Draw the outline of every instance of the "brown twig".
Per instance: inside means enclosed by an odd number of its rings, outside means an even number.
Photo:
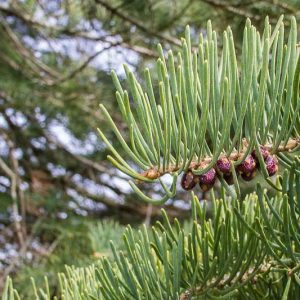
[[[240,282],[244,282],[250,279],[254,282],[257,280],[257,276],[263,274],[265,274],[269,272],[272,266],[272,264],[268,262],[265,262],[257,269],[250,267],[246,273],[240,278],[240,274],[238,271],[237,273],[230,283],[231,285],[237,282],[238,278]],[[230,275],[226,274],[222,277],[225,279],[218,281],[220,282],[216,285],[215,286],[215,281],[219,279],[212,279],[204,286],[192,288],[188,289],[181,294],[179,298],[181,300],[187,300],[191,298],[191,296],[196,295],[200,295],[203,291],[208,289],[211,284],[212,288],[221,289],[224,287],[224,283]]]
[[[0,168],[7,174],[11,181],[11,185],[10,188],[11,192],[10,194],[13,202],[12,206],[12,210],[14,215],[14,220],[13,220],[15,227],[16,232],[20,246],[23,247],[24,245],[24,238],[21,223],[19,219],[17,217],[19,214],[18,205],[18,201],[17,192],[18,186],[17,181],[18,183],[17,175],[5,162],[0,156]]]
[[[267,4],[277,6],[282,9],[285,10],[286,10],[293,14],[297,14],[300,12],[294,7],[293,7],[287,3],[285,3],[282,1],[266,0],[261,2],[266,2]]]
[[[241,9],[228,4],[228,3],[222,1],[216,0],[203,0],[201,1],[211,6],[215,6],[214,7],[227,10],[227,11],[235,14],[236,15],[241,16],[239,17],[249,18],[253,20],[260,20],[261,18],[260,16],[256,15],[253,14],[247,11],[245,11]]]
[[[15,48],[19,50],[19,52],[29,64],[31,67],[35,68],[37,75],[41,72],[48,74],[51,78],[58,78],[59,74],[43,62],[35,57],[34,56],[23,44],[20,39],[16,34],[6,22],[2,21],[1,26],[3,30],[7,35],[11,41],[14,45]]]
[[[110,5],[107,1],[99,0],[95,0],[96,3],[102,6],[111,13],[124,21],[136,26],[136,28],[145,33],[151,36],[153,36],[172,44],[178,46],[182,45],[181,44],[180,40],[162,34],[158,32],[152,30],[143,25],[133,18],[129,16],[124,14],[116,8]]]
[[[153,167],[141,173],[140,175],[145,177],[149,179],[156,179],[166,174],[171,174],[179,170],[182,166],[183,165],[178,164],[177,166],[173,165],[170,166],[166,169],[158,169],[157,167]],[[286,145],[282,145],[277,148],[275,154],[281,152],[287,152],[291,151],[300,145],[300,139],[293,139],[293,138],[288,141]],[[192,161],[189,167],[190,170],[201,169],[205,168],[205,167],[211,163],[212,159],[211,157],[205,157],[202,161],[198,162],[199,161]],[[243,151],[237,152],[239,151],[233,151],[227,158],[232,161],[236,161],[243,156],[246,150],[247,146],[245,146]],[[263,146],[272,153],[273,148],[273,144],[267,144]],[[220,158],[225,156],[226,155],[221,155]]]
[[[120,41],[116,43],[113,43],[106,47],[96,52],[90,56],[78,67],[65,76],[58,79],[48,84],[49,86],[53,86],[67,81],[73,78],[82,71],[98,56],[108,50],[114,47],[121,45]]]
[[[152,204],[148,204],[147,207],[146,214],[145,218],[144,223],[147,227],[151,224],[151,220],[153,208],[153,205]]]
[[[26,237],[26,239],[23,245],[20,249],[18,255],[12,260],[11,260],[9,265],[5,268],[3,273],[1,274],[0,281],[0,290],[3,289],[4,284],[7,277],[10,273],[16,270],[16,268],[20,262],[24,257],[28,248],[34,237],[34,231],[32,231],[30,235]],[[38,226],[42,221],[42,218],[41,218],[37,220],[33,226],[34,227]]]

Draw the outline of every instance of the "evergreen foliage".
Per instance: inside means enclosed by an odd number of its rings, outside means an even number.
[[[202,202],[194,195],[191,203],[193,224],[189,229],[184,229],[175,218],[173,225],[166,213],[162,211],[163,223],[157,222],[150,232],[144,226],[137,234],[128,226],[123,237],[123,250],[119,252],[114,243],[110,243],[114,259],[103,257],[97,263],[86,268],[67,267],[65,274],[59,274],[58,279],[60,287],[57,297],[64,299],[180,299],[297,299],[300,293],[300,159],[298,155],[300,123],[299,78],[300,68],[296,21],[292,18],[287,42],[285,38],[283,21],[281,17],[273,30],[266,19],[265,29],[261,37],[248,19],[246,24],[240,61],[236,58],[232,36],[229,28],[224,32],[222,52],[218,55],[217,36],[208,23],[207,37],[201,36],[199,50],[195,53],[190,41],[188,28],[176,61],[171,51],[166,61],[162,48],[159,46],[158,73],[158,95],[153,90],[149,70],[145,71],[145,91],[133,74],[125,67],[131,94],[124,90],[114,73],[113,79],[117,88],[117,98],[124,121],[128,124],[130,143],[126,143],[103,105],[101,109],[128,156],[128,161],[123,158],[100,130],[101,137],[113,154],[108,159],[123,172],[140,181],[152,182],[156,180],[160,181],[165,194],[160,200],[153,200],[147,196],[131,181],[132,187],[143,200],[152,203],[162,203],[175,195],[177,178],[180,173],[189,170],[198,176],[213,168],[221,155],[230,158],[235,187],[235,191],[218,175],[222,185],[221,199],[217,200],[212,190],[212,202]],[[239,198],[239,183],[235,169],[242,163],[253,150],[261,171],[267,181],[277,192],[271,198],[259,183],[254,194],[248,194],[244,200]],[[269,177],[270,171],[262,146],[272,154],[277,156],[284,170],[273,182]],[[20,299],[18,293],[13,287],[12,280],[8,278],[2,300]],[[45,287],[33,287],[36,299],[51,299],[52,295],[45,278]],[[173,184],[169,190],[160,177],[169,172],[173,177]],[[209,218],[207,212],[210,207],[212,214]],[[131,166],[134,161],[139,170]]]
[[[270,185],[274,187],[273,181],[269,179],[269,174],[274,175],[274,171],[269,169],[260,150],[263,146],[272,155],[276,154],[286,169],[291,167],[292,153],[298,151],[300,143],[299,137],[300,125],[299,77],[300,73],[299,52],[297,44],[297,28],[295,18],[291,19],[290,31],[286,41],[283,18],[282,16],[272,31],[267,17],[262,37],[248,19],[245,28],[240,61],[237,60],[231,29],[229,28],[223,33],[222,50],[219,50],[217,35],[209,21],[205,37],[201,32],[198,47],[192,47],[188,26],[186,30],[181,49],[175,57],[170,49],[166,59],[162,47],[158,45],[159,58],[157,62],[157,88],[159,92],[155,93],[149,69],[145,70],[144,88],[125,64],[124,68],[126,73],[129,92],[123,88],[115,73],[111,73],[117,90],[116,96],[122,116],[128,127],[129,144],[125,141],[104,105],[99,106],[128,157],[127,162],[113,146],[103,132],[99,129],[100,135],[112,154],[107,157],[116,167],[136,180],[148,182],[160,182],[165,194],[161,199],[152,199],[143,193],[134,181],[130,181],[131,188],[146,202],[160,204],[175,196],[177,177],[183,172],[191,171],[196,175],[202,175],[212,169],[221,157],[231,160],[231,170],[236,193],[240,196],[236,170],[251,157],[253,161],[252,173],[256,164],[250,154],[255,151],[261,173]],[[172,174],[173,181],[169,189],[161,179],[164,174]],[[223,177],[219,176],[222,183],[233,196],[233,191],[226,183]],[[128,161],[135,162],[136,169]]]
[[[68,266],[66,272],[58,276],[60,286],[59,297],[66,300],[81,299],[199,299],[296,299],[300,292],[300,239],[299,235],[300,189],[299,158],[293,164],[290,172],[285,171],[282,180],[278,178],[277,185],[283,192],[277,192],[276,197],[270,198],[259,184],[256,194],[249,194],[244,201],[228,198],[224,192],[222,201],[214,199],[211,203],[200,203],[195,195],[192,200],[192,212],[193,224],[189,230],[184,230],[175,218],[173,226],[163,210],[163,223],[158,222],[149,233],[145,227],[135,234],[129,225],[123,237],[124,251],[118,252],[112,242],[113,262],[105,257],[90,267],[77,269]],[[12,282],[8,279],[2,300],[19,299],[17,291],[13,289]],[[46,287],[34,288],[37,299],[51,299],[46,280]],[[212,205],[212,217],[207,219],[206,210]]]
[[[118,204],[107,197],[93,192],[87,187],[90,183],[111,193],[119,194],[121,192],[110,177],[121,179],[118,172],[114,173],[110,165],[103,162],[99,164],[107,154],[107,149],[100,144],[96,137],[94,128],[100,124],[103,131],[110,141],[114,136],[97,109],[100,100],[112,114],[116,103],[113,94],[114,89],[107,71],[111,69],[110,63],[118,64],[118,60],[129,62],[137,74],[146,65],[152,67],[153,58],[157,57],[154,46],[159,40],[165,49],[174,48],[181,44],[177,37],[183,33],[185,24],[191,24],[192,40],[201,29],[208,19],[213,19],[214,27],[221,31],[230,22],[234,34],[238,54],[240,50],[245,17],[250,17],[259,30],[263,27],[264,15],[269,15],[271,24],[276,23],[279,14],[299,16],[300,1],[294,0],[275,1],[271,0],[250,1],[238,0],[204,0],[200,1],[182,0],[166,0],[153,1],[143,0],[72,0],[57,0],[22,1],[8,0],[0,2],[0,34],[1,38],[0,53],[0,103],[1,123],[0,142],[5,144],[1,150],[1,169],[0,196],[5,205],[3,211],[11,207],[13,201],[18,202],[19,210],[13,213],[22,215],[23,227],[39,214],[46,202],[57,203],[57,210],[71,211],[67,204],[70,196],[79,209],[85,209],[90,214],[94,213],[77,203],[78,197],[102,203],[110,210],[114,210],[117,206],[141,214],[141,210],[135,210],[136,206],[127,201]],[[56,136],[52,129],[57,126],[65,130],[72,139],[71,145],[64,143],[65,139]],[[10,196],[15,176],[24,186],[29,187],[24,191],[17,186],[17,200]],[[112,117],[118,124],[118,128],[122,128],[122,120],[117,112]],[[42,191],[35,188],[35,181],[44,183]],[[10,216],[8,211],[3,222],[9,223]],[[120,155],[124,154],[118,144],[114,143]],[[128,193],[127,199],[134,200],[132,193]],[[17,161],[19,167],[15,168],[13,160]],[[30,201],[38,198],[40,192],[42,196],[36,201]],[[102,173],[111,175],[108,179]],[[45,200],[44,192],[49,194]],[[106,57],[113,57],[109,62]]]

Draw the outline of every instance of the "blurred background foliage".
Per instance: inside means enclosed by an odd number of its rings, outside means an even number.
[[[15,277],[16,288],[27,296],[30,276],[35,277],[37,283],[43,280],[43,275],[51,276],[63,270],[65,264],[79,266],[95,261],[100,255],[109,255],[109,240],[113,240],[118,245],[123,228],[121,224],[130,223],[136,225],[142,222],[149,223],[159,215],[159,208],[136,203],[125,177],[110,166],[106,161],[107,150],[98,138],[96,132],[98,126],[105,130],[105,124],[98,108],[99,103],[105,103],[121,129],[125,129],[116,110],[115,90],[110,77],[110,70],[114,68],[122,79],[123,73],[122,64],[126,63],[139,75],[144,67],[153,68],[156,57],[156,43],[161,42],[164,49],[177,48],[186,24],[190,24],[192,35],[195,42],[199,33],[205,30],[207,20],[211,19],[216,30],[221,32],[230,24],[239,50],[245,18],[250,18],[255,26],[262,28],[265,16],[269,15],[271,23],[275,23],[280,14],[300,16],[300,1],[258,0],[51,0],[0,0],[0,224],[0,281],[9,274]],[[184,218],[189,208],[189,195],[179,194],[177,198],[168,202],[166,208],[170,216]],[[56,282],[50,282],[51,286],[56,287]],[[160,193],[154,189],[148,193]]]

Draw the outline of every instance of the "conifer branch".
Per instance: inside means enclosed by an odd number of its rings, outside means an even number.
[[[225,180],[231,185],[234,181],[235,191],[239,191],[239,172],[244,181],[252,180],[258,165],[267,183],[274,187],[273,183],[268,177],[273,176],[278,169],[277,163],[278,159],[287,169],[291,167],[291,153],[299,150],[300,118],[299,84],[300,76],[299,49],[297,45],[297,30],[295,18],[291,18],[291,26],[286,45],[285,40],[283,17],[281,17],[272,31],[267,17],[262,37],[248,19],[245,27],[241,58],[240,63],[236,57],[233,36],[229,27],[223,34],[222,51],[217,44],[217,33],[212,30],[212,24],[208,21],[207,36],[200,35],[198,50],[192,49],[189,28],[187,26],[180,50],[176,56],[170,50],[167,55],[158,44],[157,81],[153,81],[149,70],[145,69],[144,86],[140,83],[128,67],[124,66],[129,91],[124,90],[116,74],[112,73],[117,92],[116,96],[123,119],[127,126],[127,134],[121,133],[104,106],[100,104],[100,109],[127,155],[127,159],[121,156],[99,128],[99,135],[111,152],[108,158],[116,167],[137,181],[160,182],[165,193],[160,200],[154,200],[143,193],[133,181],[129,182],[141,199],[149,203],[160,204],[176,194],[176,178],[190,169],[195,176],[205,176],[210,171],[211,181],[205,179],[201,188],[205,190],[214,184],[216,176],[214,169],[220,159],[227,158],[232,165],[241,169],[235,174],[229,170],[220,180],[223,186]],[[161,177],[168,173],[174,177],[170,188],[164,187]],[[268,152],[262,155],[261,148]]]
[[[231,282],[231,284],[242,284],[246,282],[249,282],[250,284],[254,284],[257,282],[259,275],[263,275],[264,276],[269,272],[270,272],[271,267],[275,267],[269,262],[264,262],[257,268],[249,267],[249,269],[244,273],[243,273],[241,277],[239,272],[238,271],[234,278]],[[218,277],[216,278],[212,278],[210,282],[206,282],[206,286],[197,287],[184,291],[180,296],[179,300],[188,300],[193,295],[200,295],[204,293],[202,292],[211,288],[216,289],[220,289],[224,288],[224,284],[226,281],[230,276],[230,274],[224,274],[223,278],[221,281]],[[214,283],[219,282],[216,284]]]
[[[299,183],[300,175],[295,172],[300,166],[300,157],[293,159],[293,166],[289,172],[284,172],[282,179],[275,183],[283,190],[270,199],[260,185],[257,186],[257,194],[249,194],[244,201],[227,197],[220,200],[212,199],[210,218],[207,214],[209,208],[206,202],[200,203],[198,198],[194,196],[191,203],[193,222],[188,226],[181,226],[176,218],[172,224],[164,211],[162,211],[163,222],[158,222],[149,230],[144,226],[137,233],[128,225],[123,238],[124,246],[123,251],[118,251],[111,242],[113,260],[103,256],[97,263],[86,268],[67,267],[66,274],[59,274],[60,290],[58,297],[70,300],[78,298],[112,300],[145,299],[176,299],[181,300],[205,298],[253,299],[257,296],[272,300],[275,296],[285,294],[287,299],[295,299],[299,296],[300,280],[300,237],[299,233],[300,203]],[[3,299],[18,300],[18,292],[14,289],[11,279],[7,279]],[[46,289],[34,287],[37,296],[49,300],[51,296],[44,296],[49,288],[46,282]],[[93,238],[98,238],[94,233]]]
[[[166,174],[171,174],[178,171],[183,166],[181,165],[176,166],[174,165],[169,167],[167,170],[159,169],[159,170],[155,167],[149,169],[141,173],[140,175],[149,179],[156,179]],[[288,140],[288,142],[284,145],[280,145],[276,150],[275,154],[282,152],[291,152],[300,145],[300,139],[295,139],[293,138]],[[191,162],[188,168],[190,170],[194,170],[203,169],[212,162],[212,157],[203,158],[201,162],[195,161]],[[239,152],[234,150],[229,156],[224,155],[220,155],[219,159],[220,158],[228,158],[230,161],[235,162],[241,158],[245,156],[247,148]],[[274,153],[272,144],[266,144],[261,146],[268,150],[270,153]]]

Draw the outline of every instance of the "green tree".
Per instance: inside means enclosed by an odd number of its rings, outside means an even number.
[[[146,69],[143,86],[129,68],[125,66],[128,91],[123,88],[115,73],[113,77],[117,92],[116,96],[123,119],[127,127],[130,142],[126,143],[105,106],[101,105],[102,112],[124,151],[120,154],[103,131],[99,129],[100,136],[112,154],[107,157],[120,170],[133,178],[131,186],[141,201],[160,205],[177,194],[177,176],[183,176],[182,187],[189,190],[198,182],[202,191],[214,187],[219,180],[221,185],[221,200],[217,199],[213,189],[211,193],[211,202],[202,202],[193,194],[191,203],[193,224],[185,230],[176,218],[171,225],[166,213],[162,211],[163,223],[158,222],[149,233],[144,226],[136,235],[129,226],[124,235],[125,251],[118,252],[112,242],[111,246],[114,259],[103,258],[96,264],[84,269],[67,268],[66,274],[59,275],[60,291],[58,295],[66,299],[180,299],[280,299],[296,299],[300,291],[299,232],[300,190],[300,164],[299,151],[300,111],[299,90],[300,66],[296,19],[291,18],[287,39],[282,16],[272,28],[267,17],[262,35],[247,19],[240,54],[237,59],[231,28],[224,30],[221,49],[216,34],[209,21],[205,34],[200,34],[198,47],[192,46],[189,26],[185,32],[185,37],[176,57],[171,50],[166,54],[159,45],[156,78],[159,93],[154,93],[150,70]],[[240,198],[240,183],[253,179],[257,171],[261,172],[263,178],[276,192],[271,198],[259,182],[255,188],[244,200]],[[141,181],[149,184],[155,181],[160,183],[164,194],[161,199],[150,197],[138,186]],[[18,294],[8,278],[3,299],[18,299]],[[45,280],[46,290],[37,289],[33,283],[36,298],[50,299],[51,295]],[[174,179],[169,188],[162,178],[167,173]],[[278,162],[283,169],[282,174],[274,178],[278,170]],[[210,205],[213,215],[208,217],[207,212]],[[227,175],[232,176],[232,182],[228,180]]]
[[[105,103],[111,114],[116,103],[112,83],[108,74],[111,68],[107,65],[112,63],[115,68],[130,57],[135,57],[129,64],[139,75],[145,66],[153,68],[153,58],[158,57],[154,46],[158,41],[167,49],[180,46],[180,40],[174,37],[182,35],[186,23],[190,23],[193,41],[208,19],[212,19],[216,28],[222,29],[230,23],[237,41],[237,49],[240,49],[242,23],[247,16],[260,28],[264,22],[260,15],[268,14],[272,24],[278,15],[296,13],[299,6],[298,1],[286,1],[282,3],[270,1],[173,1],[171,6],[169,1],[113,1],[91,0],[87,1],[8,1],[0,5],[1,19],[1,46],[0,50],[1,78],[1,140],[6,146],[1,153],[1,175],[7,179],[1,181],[1,194],[3,199],[9,197],[15,198],[19,205],[18,213],[26,220],[26,214],[40,214],[39,210],[44,204],[43,192],[34,186],[34,182],[44,185],[44,192],[53,191],[49,199],[54,199],[67,211],[68,198],[74,199],[76,206],[90,212],[88,207],[77,201],[80,197],[102,203],[110,210],[120,209],[142,214],[146,211],[127,201],[114,201],[107,196],[105,191],[118,195],[124,193],[114,182],[114,178],[124,179],[106,163],[99,164],[107,154],[107,149],[95,139],[95,127],[103,123],[101,127],[109,137],[113,136],[109,128],[105,128],[104,120],[98,109],[98,102]],[[72,137],[68,145],[53,128],[60,127]],[[35,210],[36,203],[30,199],[36,191],[42,192],[41,203]],[[14,178],[23,184],[18,186],[12,191]],[[122,128],[120,116],[117,112],[113,116]],[[108,56],[116,57],[121,53],[117,62],[104,58]],[[102,193],[95,192],[90,185],[96,186]],[[127,198],[135,201],[130,193]]]

